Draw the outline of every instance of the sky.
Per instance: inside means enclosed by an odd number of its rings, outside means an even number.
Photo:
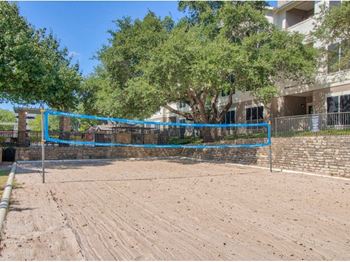
[[[158,16],[163,17],[168,15],[172,16],[175,21],[184,15],[177,10],[177,2],[173,2],[19,2],[20,12],[22,16],[26,17],[28,21],[37,28],[46,28],[52,31],[59,40],[63,46],[67,47],[73,57],[79,61],[80,67],[83,75],[87,75],[92,72],[94,67],[98,62],[92,59],[96,53],[107,41],[109,35],[107,31],[116,28],[113,21],[120,18],[128,16],[134,19],[139,18],[143,18],[149,10],[154,11]]]
[[[25,17],[30,24],[37,28],[46,28],[52,31],[63,47],[67,47],[74,61],[78,61],[80,66],[81,73],[85,76],[91,73],[98,62],[94,57],[96,53],[103,45],[108,43],[109,34],[107,30],[116,29],[114,21],[120,18],[129,16],[133,19],[139,18],[143,18],[149,10],[155,12],[158,16],[163,17],[169,15],[176,21],[180,19],[184,14],[177,9],[178,3],[175,1],[153,1],[107,2],[43,2],[18,2],[20,10],[20,14]],[[12,109],[13,105],[9,103],[2,103],[0,108],[7,109]],[[270,1],[270,5],[275,5]]]

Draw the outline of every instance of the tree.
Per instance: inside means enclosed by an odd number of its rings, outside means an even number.
[[[159,19],[153,12],[149,12],[143,20],[137,19],[133,21],[128,17],[116,20],[117,29],[114,31],[110,30],[111,38],[109,39],[110,45],[102,48],[98,53],[98,57],[103,64],[96,69],[94,73],[85,79],[82,88],[81,97],[84,105],[82,107],[86,113],[100,113],[106,115],[114,116],[135,117],[135,112],[143,109],[134,104],[137,109],[128,108],[125,99],[131,100],[133,91],[128,88],[128,82],[144,73],[141,64],[150,59],[152,53],[168,36],[173,27],[174,23],[171,18],[167,17],[163,19]],[[145,107],[141,105],[145,110],[150,111]]]
[[[106,85],[104,101],[108,106],[109,113],[121,116],[142,118],[149,117],[162,106],[172,112],[198,123],[220,123],[232,105],[232,97],[236,91],[249,91],[267,105],[278,92],[278,84],[281,80],[290,79],[301,81],[311,77],[316,63],[315,49],[303,43],[303,37],[298,34],[281,31],[269,24],[265,17],[261,4],[240,2],[227,2],[213,3],[202,2],[198,3],[179,4],[190,9],[190,16],[178,23],[171,31],[163,29],[161,20],[156,18],[153,14],[146,16],[144,20],[133,23],[125,22],[110,40],[112,45],[103,49],[101,53],[101,60],[111,83]],[[181,101],[187,103],[190,109],[187,113],[171,107],[170,103]],[[224,102],[219,100],[221,92],[228,94]],[[204,132],[205,140],[210,140],[210,135]],[[145,47],[144,42],[152,44]],[[156,24],[159,30],[154,30]]]
[[[52,33],[47,34],[45,29],[36,30],[19,14],[19,10],[16,4],[7,2],[0,2],[0,101],[10,101],[18,103],[41,103],[49,105],[51,107],[63,110],[74,107],[77,101],[76,94],[79,90],[81,78],[77,65],[72,65],[66,48],[61,48],[58,40],[53,37]]]
[[[9,125],[11,122],[12,124],[16,122],[16,118],[14,113],[8,110],[0,109],[0,130],[13,130],[14,126],[15,125]],[[7,124],[4,124],[5,123]]]
[[[313,35],[316,39],[321,40],[323,44],[323,48],[320,48],[326,56],[328,52],[327,47],[332,44],[340,43],[342,51],[340,61],[336,66],[343,68],[349,68],[350,66],[349,59],[350,61],[350,2],[344,1],[335,6],[329,7],[323,5],[320,12],[316,18],[315,29]]]
[[[172,29],[172,21],[168,16],[163,20],[159,19],[153,12],[149,12],[142,20],[137,19],[133,23],[129,17],[116,20],[117,31],[110,31],[111,37],[110,41],[111,45],[103,47],[99,54],[99,58],[108,72],[113,85],[123,89],[126,85],[128,80],[143,74],[139,66],[141,62],[149,59],[152,53],[166,38],[168,34],[168,31]]]
[[[28,124],[30,129],[30,130],[38,132],[42,131],[41,130],[41,116],[39,113],[34,119],[30,120]],[[52,130],[56,131],[59,130],[59,118],[58,118],[54,116],[49,116],[49,129]]]

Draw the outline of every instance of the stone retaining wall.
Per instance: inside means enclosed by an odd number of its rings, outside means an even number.
[[[181,149],[157,149],[126,147],[58,147],[51,147],[45,147],[45,159],[50,160],[65,159],[90,159],[123,158],[131,158],[154,157],[163,157],[176,156],[181,155]],[[16,160],[41,160],[41,147],[27,147],[22,148],[16,148]]]
[[[272,145],[273,167],[277,168],[318,173],[331,175],[350,176],[350,136],[319,136],[317,137],[302,137],[280,138],[273,138]],[[181,156],[190,157],[205,160],[215,160],[236,163],[262,166],[269,167],[268,151],[268,147],[260,148],[242,148],[220,149],[162,149],[140,148],[118,147],[107,148],[103,147],[46,147],[46,159],[76,159],[111,158],[140,157],[158,157]],[[16,155],[17,160],[41,160],[41,151],[40,147],[34,147],[32,148],[17,148]]]

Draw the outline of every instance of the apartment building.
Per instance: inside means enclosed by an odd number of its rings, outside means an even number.
[[[271,111],[272,117],[291,116],[321,113],[331,113],[350,112],[350,68],[342,68],[338,66],[342,51],[343,46],[339,44],[335,44],[328,47],[329,52],[326,63],[319,68],[315,81],[309,84],[301,85],[286,81],[279,86],[279,97],[274,98],[271,105]],[[268,9],[266,15],[267,20],[284,30],[301,33],[308,36],[313,29],[316,15],[319,14],[321,6],[325,5],[331,8],[334,5],[340,4],[340,1],[335,1],[324,0],[320,1],[278,1],[277,7]],[[264,105],[258,102],[247,92],[238,92],[233,97],[233,104],[225,119],[225,123],[236,123],[253,122],[261,120],[266,113]],[[156,121],[184,122],[182,118],[170,112],[164,108],[162,108],[150,118]],[[189,110],[187,105],[179,102],[171,105],[178,110]],[[226,101],[226,97],[222,96],[220,100],[222,104]],[[315,42],[315,47],[319,47],[320,43]]]

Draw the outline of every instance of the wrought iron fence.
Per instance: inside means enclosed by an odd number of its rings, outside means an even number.
[[[143,144],[151,143],[162,144],[171,143],[196,142],[200,136],[199,130],[192,128],[159,128],[137,127],[128,128],[120,127],[112,131],[96,132],[68,132],[50,131],[50,136],[60,138],[79,141],[91,141],[104,143],[115,142],[125,143],[124,142]],[[277,137],[300,136],[325,135],[350,135],[350,112],[344,112],[340,113],[331,113],[290,116],[273,118],[271,122],[272,124],[272,136]],[[41,131],[28,131],[24,132],[0,130],[0,146],[6,147],[9,146],[39,146],[41,139]],[[217,133],[218,140],[233,140],[243,138],[263,138],[265,134],[264,130],[257,127],[251,127],[243,130],[229,129],[219,129]],[[249,123],[258,123],[264,120],[249,121]],[[57,144],[49,143],[48,146],[58,146]]]
[[[294,116],[280,117],[274,118],[272,121],[272,132],[273,136],[282,136],[313,135],[343,135],[350,134],[350,112],[342,112],[338,113],[332,113],[314,114]]]

